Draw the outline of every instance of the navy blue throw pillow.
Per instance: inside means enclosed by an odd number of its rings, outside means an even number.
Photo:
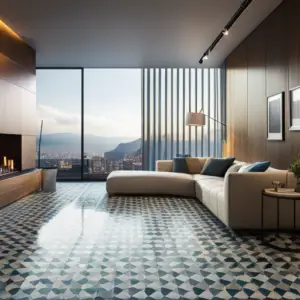
[[[235,159],[236,158],[230,157],[228,158],[223,159],[221,158],[211,158],[207,165],[206,165],[204,170],[202,170],[201,174],[206,175],[222,177],[224,177],[226,172],[228,169],[233,163]]]
[[[246,168],[243,172],[264,172],[270,167],[271,163],[272,162],[266,161],[262,161],[264,162],[257,162],[253,164]]]
[[[190,157],[190,154],[181,154],[177,153],[176,156],[176,158],[181,158]]]
[[[186,163],[185,157],[177,157],[173,158],[173,172],[180,173],[189,173],[187,162]]]

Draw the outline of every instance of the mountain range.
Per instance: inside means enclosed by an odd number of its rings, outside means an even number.
[[[84,135],[84,152],[91,154],[95,153],[102,156],[107,152],[113,151],[118,152],[128,153],[129,155],[132,151],[136,151],[140,148],[141,138],[132,142],[133,138],[127,137],[105,137],[88,134]],[[67,133],[55,133],[53,134],[44,134],[42,137],[41,150],[42,152],[57,153],[69,152],[70,153],[80,153],[81,149],[81,137],[79,134]],[[39,142],[39,137],[37,137],[37,147]],[[136,144],[140,144],[138,148],[136,148]]]
[[[118,160],[123,159],[125,155],[135,155],[139,154],[141,147],[141,138],[131,142],[125,143],[120,143],[114,150],[107,152],[105,152],[104,157],[106,160],[110,160],[110,161],[114,160]]]

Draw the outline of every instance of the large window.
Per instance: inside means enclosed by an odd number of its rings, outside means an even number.
[[[190,154],[194,156],[222,156],[222,142],[224,130],[219,123],[209,118],[224,122],[224,95],[222,95],[221,76],[221,69],[168,68],[131,69],[37,69],[37,87],[38,143],[40,124],[43,119],[43,132],[40,155],[40,167],[58,167],[58,179],[105,179],[112,170],[153,170],[157,159],[171,159],[178,153]],[[208,117],[204,127],[189,127],[185,125],[185,116],[187,111],[199,111],[201,108]]]
[[[40,155],[40,167],[58,167],[58,179],[81,179],[81,69],[39,69],[37,72],[37,129],[38,127],[37,146],[38,142],[40,129],[41,120],[43,120],[43,131]]]
[[[141,69],[84,69],[84,178],[106,178],[111,171],[118,170],[142,170],[141,147]]]
[[[112,170],[142,170],[141,137],[141,69],[37,69],[37,110],[38,120],[37,125],[38,129],[37,144],[38,144],[41,120],[43,120],[43,132],[40,155],[40,167],[58,167],[58,179],[105,179]]]

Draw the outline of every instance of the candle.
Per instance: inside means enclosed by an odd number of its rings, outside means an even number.
[[[7,159],[5,155],[4,157],[4,167],[8,166],[7,165]]]
[[[9,160],[8,159],[7,164],[8,169],[10,169],[11,160]]]
[[[14,167],[14,160],[11,160],[11,168],[13,171]]]

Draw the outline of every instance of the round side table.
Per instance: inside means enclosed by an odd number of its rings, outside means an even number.
[[[293,223],[293,228],[296,229],[296,201],[300,201],[300,193],[294,192],[277,192],[272,188],[267,188],[262,191],[261,212],[261,227],[263,230],[264,226],[264,203],[265,197],[276,199],[277,205],[277,232],[279,237],[279,228],[280,230],[279,223],[280,217],[279,204],[279,200],[282,199],[289,200],[293,201],[294,206]],[[267,242],[267,245],[282,251],[296,252],[300,252],[300,247],[296,250],[289,248],[284,247],[279,247],[275,246],[269,242]],[[264,238],[263,241],[265,242]]]

